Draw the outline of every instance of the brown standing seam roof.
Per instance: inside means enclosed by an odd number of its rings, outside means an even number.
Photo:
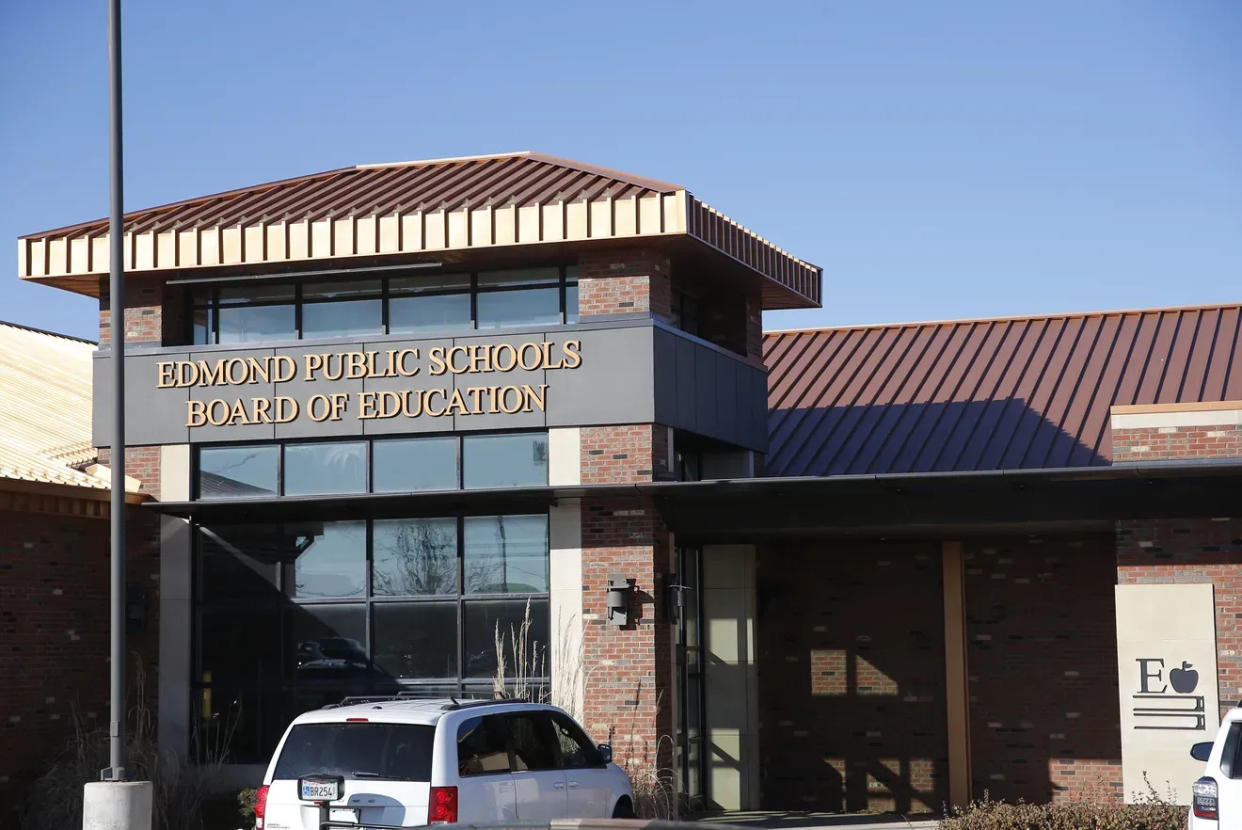
[[[779,476],[867,474],[1045,468],[1111,464],[1110,406],[1119,405],[1242,400],[1242,304],[852,327],[765,334],[764,353],[768,369],[770,446],[766,474]]]

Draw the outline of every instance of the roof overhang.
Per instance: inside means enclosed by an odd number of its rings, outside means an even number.
[[[542,510],[566,499],[650,498],[680,542],[696,543],[759,542],[829,537],[974,535],[1002,530],[1083,527],[1106,529],[1119,520],[1232,516],[1238,513],[1237,493],[1242,491],[1242,462],[1134,465],[1066,469],[801,478],[781,478],[525,488],[409,494],[384,494],[149,503],[150,509],[203,522],[254,522],[383,517]]]
[[[293,264],[364,260],[395,262],[533,247],[687,240],[761,279],[764,308],[819,307],[822,269],[796,257],[702,202],[682,187],[539,154],[521,153],[392,165],[364,165],[222,193],[126,214],[123,268],[133,276],[235,266],[252,269]],[[102,219],[18,238],[18,276],[97,297],[101,278],[108,273],[110,252],[107,220]]]

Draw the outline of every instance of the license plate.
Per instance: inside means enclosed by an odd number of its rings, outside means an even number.
[[[340,777],[307,777],[299,779],[299,795],[301,800],[308,801],[331,801],[339,799],[342,795],[343,781]]]

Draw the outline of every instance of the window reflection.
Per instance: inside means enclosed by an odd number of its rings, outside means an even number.
[[[256,497],[275,495],[278,490],[279,447],[274,445],[253,446],[203,447],[199,452],[198,488],[199,498],[208,499]]]
[[[483,601],[467,602],[464,607],[464,662],[461,674],[466,677],[492,677],[496,670],[496,640],[498,636],[503,640],[507,666],[511,675],[519,662],[514,650],[514,642],[521,642],[521,628],[526,625],[526,652],[527,672],[532,676],[539,677],[548,674],[547,645],[549,641],[548,604],[547,599],[530,599],[527,618],[528,600]]]
[[[270,306],[257,306],[221,307],[218,311],[218,343],[227,344],[293,339],[297,336],[294,305],[274,305]]]
[[[540,288],[486,292],[480,291],[477,301],[478,329],[524,325],[555,324],[560,322],[560,292],[558,287]]]
[[[457,488],[457,439],[453,437],[432,437],[434,438],[392,439],[378,441],[373,444],[373,492],[402,492],[428,490],[451,490]]]
[[[457,594],[457,521],[454,517],[453,518],[378,520],[373,523],[373,559],[372,592],[379,596]]]
[[[360,493],[366,491],[366,442],[322,442],[303,444],[290,444],[285,447],[284,476],[284,490],[286,495],[309,495],[335,493]]]
[[[546,433],[512,434],[467,436],[463,438],[463,487],[468,488],[489,488],[536,485],[545,485],[547,481],[548,446]]]
[[[548,554],[547,519],[546,515],[511,516],[477,516],[464,518],[463,562],[466,593],[540,593],[548,590]]]
[[[361,521],[348,522],[331,522],[303,528],[298,543],[298,554],[291,567],[286,565],[286,594],[298,598],[328,598],[361,597],[365,591],[366,523]]]
[[[399,678],[444,678],[457,676],[456,638],[450,635],[456,628],[457,607],[455,602],[441,603],[377,603],[374,607],[374,653],[377,668],[389,675]]]

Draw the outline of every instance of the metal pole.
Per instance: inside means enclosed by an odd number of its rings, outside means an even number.
[[[111,514],[110,727],[110,767],[103,771],[103,780],[120,781],[125,780],[125,576],[126,572],[125,497],[125,394],[124,371],[125,309],[123,265],[123,191],[121,18],[120,0],[109,0],[108,48],[110,93],[110,264],[109,293],[113,406],[113,428],[111,446]]]

